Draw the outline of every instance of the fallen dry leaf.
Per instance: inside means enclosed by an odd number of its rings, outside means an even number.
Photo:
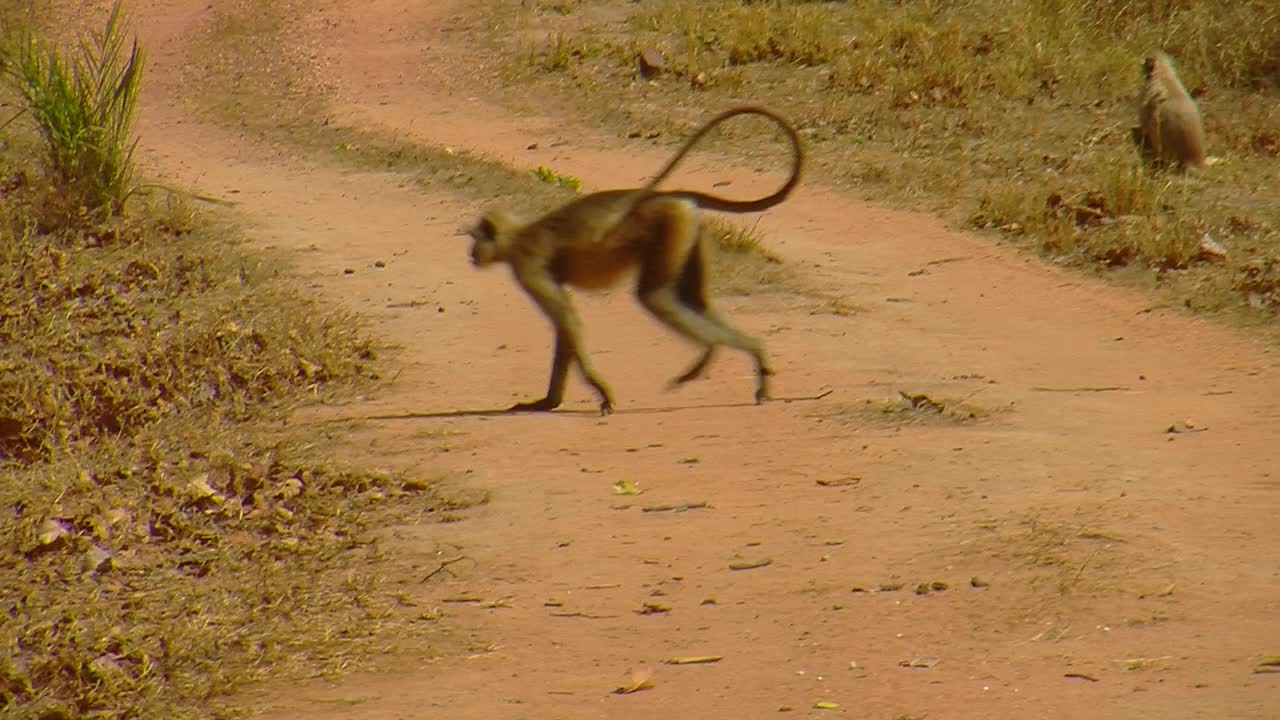
[[[632,670],[628,682],[615,688],[614,693],[619,694],[628,694],[643,690],[654,688],[653,675],[653,671],[648,669]]]
[[[1207,430],[1207,427],[1197,427],[1191,420],[1187,419],[1172,424],[1165,431],[1172,434],[1181,433],[1203,432]]]
[[[706,656],[672,657],[665,660],[664,663],[676,665],[713,663],[720,661],[724,657],[717,655],[708,655]]]
[[[701,509],[709,507],[709,503],[705,501],[647,506],[641,508],[642,512],[682,512],[693,509]]]
[[[225,497],[214,488],[208,481],[208,473],[203,473],[189,480],[186,487],[188,493],[192,500],[198,501],[206,499],[218,504],[225,502]]]
[[[64,521],[52,518],[44,520],[36,536],[41,546],[50,546],[62,539],[70,532]]]
[[[615,482],[614,482],[612,487],[615,494],[630,495],[636,495],[642,493],[643,491],[626,479],[621,479]]]
[[[816,480],[817,485],[827,487],[834,487],[858,485],[863,479],[859,476],[848,475],[836,478],[824,478]]]
[[[113,558],[111,553],[97,544],[93,544],[81,557],[81,567],[83,571],[87,573],[96,571],[110,564]]]

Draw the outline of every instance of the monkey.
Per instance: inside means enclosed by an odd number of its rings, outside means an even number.
[[[612,392],[588,358],[583,342],[581,325],[565,287],[598,291],[613,287],[632,270],[636,271],[635,293],[641,306],[667,327],[703,348],[697,360],[668,384],[669,389],[701,376],[720,345],[730,346],[751,355],[755,365],[757,405],[768,398],[771,369],[760,341],[730,325],[711,308],[707,294],[707,257],[700,235],[699,208],[738,213],[760,212],[783,202],[799,183],[805,156],[797,131],[784,118],[762,107],[743,105],[719,113],[691,135],[657,175],[642,188],[605,190],[585,195],[526,223],[499,207],[488,210],[464,233],[472,238],[471,263],[476,269],[507,263],[515,281],[552,324],[554,332],[553,358],[547,393],[542,399],[514,404],[506,412],[551,411],[561,405],[569,369],[574,364],[598,397],[601,416],[613,412]],[[791,175],[776,192],[754,200],[732,200],[697,191],[657,189],[701,138],[720,123],[742,114],[762,115],[775,123],[785,133],[792,149]]]
[[[1138,126],[1132,129],[1132,137],[1144,161],[1156,168],[1171,167],[1180,170],[1203,168],[1206,160],[1205,139],[1201,116],[1196,102],[1185,89],[1174,68],[1171,58],[1162,51],[1154,51],[1144,57],[1138,99]]]

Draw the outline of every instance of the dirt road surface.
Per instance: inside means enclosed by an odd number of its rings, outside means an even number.
[[[618,396],[616,415],[598,418],[590,392],[575,380],[560,413],[516,416],[457,413],[498,408],[542,392],[550,352],[548,328],[501,271],[473,272],[455,230],[482,209],[474,200],[416,189],[394,174],[350,172],[193,118],[184,103],[199,89],[181,81],[191,45],[227,0],[136,0],[133,5],[152,58],[141,127],[148,171],[238,202],[261,243],[291,249],[315,291],[368,315],[379,335],[400,346],[401,372],[390,390],[337,413],[371,419],[352,442],[375,463],[445,472],[456,485],[492,496],[460,523],[392,529],[387,537],[404,562],[403,589],[423,608],[443,608],[439,630],[406,641],[406,652],[339,679],[253,688],[245,698],[268,718],[748,718],[771,717],[941,718],[1280,718],[1280,675],[1253,672],[1260,656],[1280,653],[1280,377],[1274,352],[1228,329],[1157,306],[1144,295],[1071,274],[920,215],[870,207],[812,180],[760,222],[769,242],[820,296],[766,291],[722,299],[723,312],[768,342],[780,401],[754,406],[750,362],[725,352],[707,379],[668,394],[662,384],[695,356],[621,293],[578,299],[593,356]],[[518,112],[471,89],[465,32],[448,30],[468,3],[322,0],[299,7],[314,37],[298,38],[331,73],[335,120],[476,152],[526,168],[544,164],[584,179],[588,190],[636,183],[658,168],[666,152],[552,115]],[[701,157],[683,177],[695,188],[729,180],[738,198],[772,185],[779,176]],[[901,390],[968,402],[975,419],[879,413]],[[635,673],[651,674],[653,689],[614,695]],[[671,665],[668,657],[720,655],[718,663]],[[849,315],[823,311],[825,296],[858,306]],[[624,478],[644,490],[642,495],[615,495],[611,485]],[[1166,433],[1170,425],[1187,419],[1204,432]],[[765,560],[763,568],[731,570],[731,562]],[[443,559],[466,557],[422,583]],[[706,507],[645,512],[645,508],[685,503]]]

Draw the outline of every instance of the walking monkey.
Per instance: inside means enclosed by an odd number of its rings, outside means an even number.
[[[542,399],[514,404],[508,411],[550,411],[561,405],[568,371],[574,363],[598,395],[601,415],[612,412],[613,398],[609,388],[588,359],[582,339],[581,324],[564,286],[602,290],[616,285],[631,269],[638,269],[636,295],[644,308],[669,328],[703,347],[702,354],[689,368],[671,381],[670,388],[694,379],[707,368],[718,345],[732,346],[753,356],[757,376],[756,403],[768,398],[768,376],[772,374],[760,341],[734,328],[711,309],[707,296],[707,262],[700,234],[698,207],[737,213],[761,212],[784,201],[799,182],[805,156],[798,135],[788,122],[768,109],[742,105],[717,114],[690,137],[654,179],[642,188],[601,191],[583,196],[526,224],[499,208],[488,211],[466,233],[474,240],[470,251],[473,267],[480,268],[506,262],[515,280],[553,324],[555,340],[548,390]],[[723,121],[744,114],[762,115],[782,128],[792,146],[793,162],[790,177],[776,192],[755,200],[731,200],[696,191],[656,189],[700,139]]]

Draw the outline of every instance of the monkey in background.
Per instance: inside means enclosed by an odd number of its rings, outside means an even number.
[[[1144,161],[1154,167],[1181,170],[1202,168],[1206,165],[1205,136],[1198,106],[1182,84],[1168,55],[1160,50],[1146,55],[1142,64],[1142,78],[1138,98],[1138,127],[1132,128],[1132,136]]]

